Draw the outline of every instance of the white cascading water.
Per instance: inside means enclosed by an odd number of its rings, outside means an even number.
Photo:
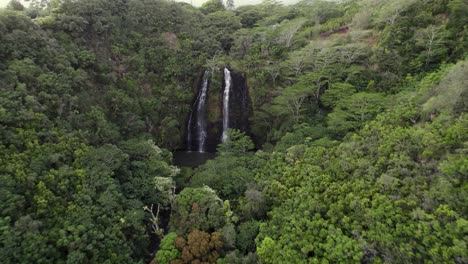
[[[193,111],[191,111],[190,114],[188,121],[187,130],[187,147],[188,151],[192,151],[192,144],[193,146],[192,137],[192,128],[191,130],[192,125]]]
[[[225,87],[223,97],[223,127],[222,138],[222,142],[226,142],[228,138],[229,118],[229,99],[230,91],[232,83],[231,73],[226,67],[224,70],[224,75]]]
[[[205,143],[207,136],[207,131],[206,108],[206,102],[208,86],[208,72],[206,71],[203,77],[203,82],[197,107],[197,123],[198,141],[199,145],[198,146],[198,151],[200,152],[204,152],[205,150]]]
[[[208,88],[208,71],[206,71],[203,76],[202,85],[201,89],[199,91],[188,120],[187,129],[187,149],[190,151],[196,150],[199,152],[205,152],[205,144],[207,136],[206,103]],[[193,128],[194,121],[196,125]]]

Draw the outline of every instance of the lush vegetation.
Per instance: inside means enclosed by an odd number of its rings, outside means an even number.
[[[233,1],[210,0],[200,7],[163,0],[34,0],[28,9],[13,0],[0,13],[0,256],[2,263],[248,263],[468,263],[468,54],[468,2],[464,0],[350,0],[337,2],[305,0],[287,7],[273,1],[235,8]],[[200,75],[208,68],[215,72],[228,65],[247,77],[253,110],[250,135],[231,129],[229,140],[219,146],[216,158],[197,168],[178,168],[172,165],[172,151],[182,147],[186,120]]]

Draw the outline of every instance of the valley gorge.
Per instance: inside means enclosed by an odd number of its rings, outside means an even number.
[[[304,0],[288,5],[273,0],[243,7],[233,0],[208,0],[200,6],[169,0],[10,0],[0,13],[0,261],[5,264],[28,263],[272,264],[341,263],[468,263],[468,157],[468,2],[464,0]]]

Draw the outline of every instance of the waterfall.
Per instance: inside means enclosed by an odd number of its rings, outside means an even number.
[[[194,103],[194,107],[193,107],[189,117],[187,128],[187,148],[191,151],[195,149],[199,152],[205,152],[205,144],[207,136],[207,114],[206,103],[208,88],[208,71],[205,71],[199,91],[198,95]],[[194,134],[196,138],[195,145],[193,141],[194,136]],[[192,125],[195,123],[195,126]]]
[[[224,75],[225,87],[223,97],[223,121],[222,142],[224,142],[227,140],[228,136],[227,134],[229,126],[229,101],[230,91],[232,83],[231,73],[226,67],[224,70]]]
[[[193,143],[192,140],[192,127],[193,111],[191,111],[188,119],[187,130],[187,149],[190,151],[194,150],[192,148]]]
[[[215,152],[218,144],[228,141],[228,129],[236,129],[242,132],[249,133],[249,118],[251,115],[251,103],[246,78],[242,74],[227,68],[222,68],[222,70],[217,72],[206,70],[198,80],[197,92],[194,96],[187,122],[186,138],[186,150],[197,152]],[[217,87],[212,91],[210,87],[213,83],[209,80],[215,74],[214,79],[221,81],[223,87]],[[212,117],[218,117],[220,118],[209,119],[208,110],[213,110]],[[212,99],[213,92],[217,93]]]
[[[206,102],[208,86],[208,71],[205,71],[203,78],[203,82],[197,107],[197,123],[198,141],[199,145],[198,146],[198,151],[200,152],[204,152],[205,150],[205,143],[207,136],[207,118],[206,113],[207,111],[206,106]]]

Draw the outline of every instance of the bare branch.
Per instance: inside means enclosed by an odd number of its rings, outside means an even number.
[[[143,207],[144,211],[146,211],[150,213],[151,215],[152,216],[147,219],[151,222],[151,225],[152,233],[160,237],[162,237],[164,233],[164,230],[159,227],[159,220],[160,204],[158,204],[156,212],[156,214],[154,213],[153,206],[154,206],[152,203],[150,207],[146,206]]]

